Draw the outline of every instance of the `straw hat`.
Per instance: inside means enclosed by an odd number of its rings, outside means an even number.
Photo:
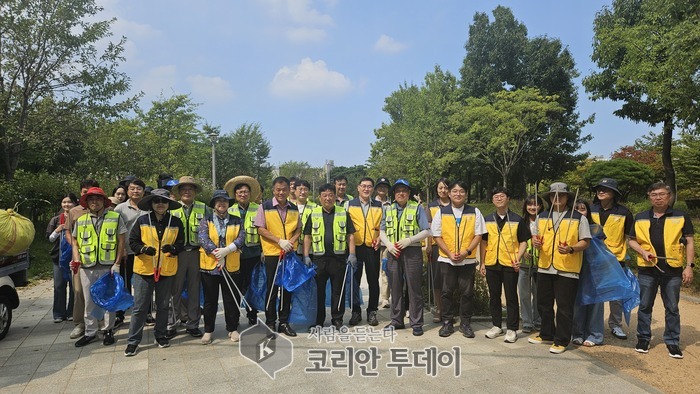
[[[230,197],[235,198],[235,194],[234,191],[236,187],[241,184],[245,184],[249,186],[250,190],[250,201],[258,201],[262,196],[260,185],[258,181],[254,178],[246,175],[241,175],[233,178],[226,182],[224,189]]]
[[[199,193],[202,189],[201,187],[195,180],[192,176],[183,176],[181,177],[180,177],[177,184],[172,187],[172,190],[173,194],[179,195],[179,188],[184,185],[190,185],[194,186],[196,192]]]

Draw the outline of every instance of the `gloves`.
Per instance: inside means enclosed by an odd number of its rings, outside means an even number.
[[[145,246],[141,249],[141,253],[150,256],[155,256],[156,252],[156,249],[153,247],[149,246]]]
[[[355,254],[349,254],[347,261],[347,264],[352,266],[353,269],[355,269],[357,265],[357,259]]]
[[[282,250],[286,251],[284,252],[289,252],[293,250],[293,244],[289,241],[284,239],[280,239],[278,242],[278,244]]]
[[[230,249],[227,247],[223,247],[225,248],[219,248],[215,249],[212,253],[217,259],[217,260],[221,260],[225,259],[226,256],[231,253]]]
[[[396,244],[397,247],[402,250],[406,248],[412,244],[411,239],[407,237],[408,238],[404,238],[398,241]]]
[[[164,253],[169,253],[173,255],[176,255],[174,245],[170,244],[167,244],[162,246],[161,251]]]
[[[79,261],[72,261],[69,263],[70,267],[70,268],[74,275],[78,273],[79,266],[80,268],[81,262]]]
[[[312,263],[312,261],[310,257],[308,256],[304,256],[304,263],[307,267],[311,267]]]
[[[393,244],[390,243],[386,245],[386,248],[387,252],[391,254],[392,256],[397,257],[400,255],[400,250]]]
[[[223,269],[226,263],[226,260],[222,258],[223,259],[217,259],[217,266],[219,269]],[[219,250],[218,248],[217,250]]]
[[[111,266],[111,270],[110,270],[112,275],[117,274],[119,274],[120,270],[120,264],[114,264]]]

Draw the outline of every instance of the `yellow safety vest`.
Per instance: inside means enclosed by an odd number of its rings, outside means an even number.
[[[605,235],[604,243],[608,248],[616,257],[620,261],[624,261],[627,253],[627,243],[625,239],[625,223],[626,215],[610,214],[603,226],[603,232]],[[594,210],[598,208],[595,204],[593,209],[592,207],[591,216],[595,224],[601,224],[600,213]]]
[[[569,254],[562,254],[557,251],[558,245],[565,242],[569,246],[576,244],[579,240],[579,225],[581,216],[579,212],[574,212],[572,217],[570,213],[566,213],[559,223],[558,230],[555,232],[553,228],[554,223],[552,217],[548,218],[548,212],[544,211],[538,216],[537,223],[538,233],[542,238],[543,242],[538,260],[538,268],[548,269],[553,263],[555,270],[577,274],[580,272],[583,260],[583,252],[579,251]]]
[[[464,204],[460,224],[458,225],[452,209],[452,205],[440,207],[441,219],[441,237],[450,251],[454,253],[458,252],[467,248],[475,237],[476,212],[475,208]],[[469,258],[476,258],[476,248],[466,257]],[[442,249],[439,249],[440,256],[450,258]]]
[[[333,225],[333,253],[340,255],[345,254],[347,247],[347,215],[345,210],[339,206],[335,206]],[[325,227],[323,217],[323,210],[322,206],[318,206],[312,209],[310,218],[311,220],[311,237],[313,254],[320,256],[325,254]]]
[[[204,217],[206,213],[206,205],[200,201],[195,201],[192,206],[189,216],[185,217],[184,208],[185,207],[170,211],[173,216],[177,217],[182,221],[184,230],[184,243],[186,246],[199,247],[198,233],[199,223]]]
[[[517,237],[518,226],[522,220],[520,216],[508,210],[507,220],[502,229],[498,229],[497,217],[497,213],[493,213],[485,218],[485,224],[488,235],[484,265],[493,266],[498,262],[502,266],[512,267],[512,263],[517,257],[519,247],[519,243]]]
[[[162,246],[167,245],[171,245],[175,243],[179,230],[177,226],[172,225],[168,219],[168,224],[165,228],[161,239],[158,238],[157,228],[147,222],[140,224],[141,236],[141,240],[145,247],[151,246],[156,249],[156,256],[150,256],[143,253],[135,256],[133,273],[144,275],[154,275],[156,267],[160,267],[160,276],[173,276],[177,273],[178,261],[177,256],[167,256],[161,250]]]
[[[117,235],[119,220],[119,214],[113,211],[106,211],[104,214],[102,224],[98,235],[88,212],[77,219],[77,240],[81,261],[81,265],[86,268],[94,266],[99,263],[101,265],[113,265],[116,258],[118,243]]]
[[[369,205],[366,217],[359,199],[354,199],[349,202],[347,211],[353,223],[355,229],[354,240],[356,246],[364,245],[368,247],[372,247],[373,240],[377,238],[379,233],[382,211],[381,203],[375,200],[371,200]]]
[[[289,240],[296,230],[299,223],[299,213],[296,205],[290,204],[287,209],[285,221],[283,222],[276,206],[272,206],[272,200],[268,200],[263,203],[263,210],[265,217],[266,229],[278,238]],[[264,256],[280,256],[281,249],[277,243],[262,237],[261,241],[263,249]],[[296,241],[293,245],[293,250],[297,248],[298,244]]]
[[[254,203],[250,202],[245,216],[244,227],[246,233],[245,238],[245,246],[250,247],[256,246],[260,245],[260,241],[259,236],[257,229],[254,225],[254,221],[259,205]],[[236,203],[228,209],[229,213],[234,216],[240,218],[240,209],[238,204]]]
[[[681,212],[674,210],[665,217],[663,237],[665,252],[664,257],[671,258],[665,261],[671,267],[682,267],[685,261],[686,246],[679,242],[684,236],[682,231],[685,224],[685,218]],[[643,249],[650,252],[656,256],[657,252],[651,242],[650,230],[651,220],[654,220],[652,211],[646,211],[637,215],[634,222],[636,240]],[[637,265],[641,267],[652,267],[654,263],[646,262],[639,253],[637,256]]]
[[[385,231],[388,238],[392,243],[394,243],[401,239],[413,236],[420,232],[417,217],[418,206],[417,202],[412,201],[408,201],[399,220],[398,215],[397,204],[391,204],[385,211]]]
[[[297,253],[301,255],[303,252],[303,248],[304,238],[303,229],[304,229],[313,209],[318,205],[311,201],[307,200],[307,202],[302,212],[300,212],[301,225],[302,231],[298,240],[298,244]]]
[[[204,270],[215,270],[217,263],[216,257],[212,254],[207,254],[202,246],[200,248],[200,268]],[[236,250],[235,252],[229,253],[226,257],[226,270],[229,272],[236,272],[240,270],[240,250]],[[225,242],[227,246],[236,240],[240,232],[240,222],[234,223],[230,220],[226,228]],[[208,234],[211,241],[218,247],[219,245],[219,235],[213,222],[213,216],[207,218],[208,224]]]

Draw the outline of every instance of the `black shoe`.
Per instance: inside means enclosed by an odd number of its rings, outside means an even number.
[[[115,339],[113,334],[113,330],[111,329],[109,330],[105,330],[104,335],[103,344],[104,346],[108,346],[113,344],[115,343]]]
[[[75,343],[75,347],[82,347],[88,344],[97,338],[96,337],[95,335],[91,336],[84,336]]]
[[[377,311],[370,311],[372,312],[368,312],[367,320],[369,325],[372,326],[376,326],[379,324],[376,315]]]
[[[148,326],[154,326],[155,324],[155,320],[151,314],[148,314],[145,325]]]
[[[469,338],[473,338],[475,337],[475,333],[474,332],[470,325],[468,325],[460,324],[460,331],[463,335],[465,337]]]
[[[202,331],[198,328],[193,328],[191,329],[187,329],[186,332],[193,337],[198,338],[203,336],[203,335]]]
[[[168,340],[172,339],[177,336],[177,330],[175,329],[169,329],[167,330],[166,331],[165,336],[164,338]]]
[[[350,317],[349,324],[350,326],[354,326],[360,323],[362,319],[361,317],[361,313],[359,312],[352,312],[351,319]]]
[[[405,325],[404,324],[400,324],[394,323],[392,320],[392,322],[385,326],[384,329],[385,330],[389,330],[393,328],[395,330],[405,329]]]
[[[115,329],[121,326],[124,322],[124,317],[123,315],[121,316],[117,316],[115,319],[114,325],[114,329]]]
[[[682,359],[683,358],[683,354],[678,345],[675,345],[667,344],[667,347],[669,354],[670,357],[678,359]]]
[[[168,339],[164,337],[162,338],[156,338],[155,342],[156,342],[159,348],[166,348],[170,346],[170,343]]]
[[[412,328],[413,332],[412,331],[413,336],[422,336],[424,333],[423,328],[419,326],[420,327],[414,327]]]
[[[641,353],[648,353],[649,349],[649,344],[651,343],[647,340],[643,339],[639,339],[637,344],[635,347],[635,351]]]
[[[454,329],[453,324],[452,324],[448,322],[444,322],[443,325],[439,331],[439,336],[442,337],[448,337],[454,333]]]
[[[270,331],[275,332],[276,330],[276,323],[274,322],[270,322],[272,323],[266,323],[266,325],[269,329]]]
[[[343,325],[342,320],[332,320],[331,322],[332,326],[337,330],[335,331],[340,331]]]
[[[135,356],[138,345],[134,344],[128,344],[124,352],[124,355],[127,357]]]
[[[285,335],[291,337],[295,337],[298,335],[297,334],[291,327],[288,323],[280,323],[277,332]]]

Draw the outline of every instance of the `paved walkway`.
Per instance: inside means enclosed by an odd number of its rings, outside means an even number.
[[[204,346],[196,339],[182,334],[172,340],[170,348],[160,349],[153,345],[152,328],[147,328],[137,356],[127,358],[123,355],[128,328],[126,323],[116,332],[117,344],[105,347],[97,341],[83,348],[75,348],[69,334],[73,327],[72,322],[52,323],[52,281],[44,281],[35,286],[20,290],[21,305],[15,312],[9,335],[0,343],[0,393],[93,392],[278,392],[283,389],[292,392],[356,392],[380,390],[387,393],[410,392],[433,392],[440,390],[480,392],[600,392],[613,391],[622,393],[657,392],[655,389],[574,349],[559,355],[549,354],[548,346],[528,344],[524,333],[515,344],[505,344],[501,338],[490,340],[483,337],[490,324],[475,322],[476,339],[467,339],[457,333],[447,339],[437,336],[438,326],[431,323],[425,325],[426,333],[421,337],[412,337],[410,330],[399,330],[393,343],[379,334],[358,334],[335,338],[337,343],[327,343],[300,333],[299,337],[291,339],[294,360],[290,366],[276,373],[274,381],[259,366],[239,354],[239,345],[227,339],[223,321],[223,312],[219,312],[213,345]],[[406,368],[402,377],[397,377],[399,358],[410,350],[413,368]],[[379,312],[380,328],[388,322],[388,308]],[[328,367],[332,372],[311,372],[315,365],[322,369]],[[286,341],[277,339],[277,350],[283,348]],[[455,364],[453,356],[459,351],[459,367]],[[362,376],[376,372],[378,379]],[[312,359],[329,358],[314,365]],[[340,343],[340,339],[350,339],[349,343]]]

